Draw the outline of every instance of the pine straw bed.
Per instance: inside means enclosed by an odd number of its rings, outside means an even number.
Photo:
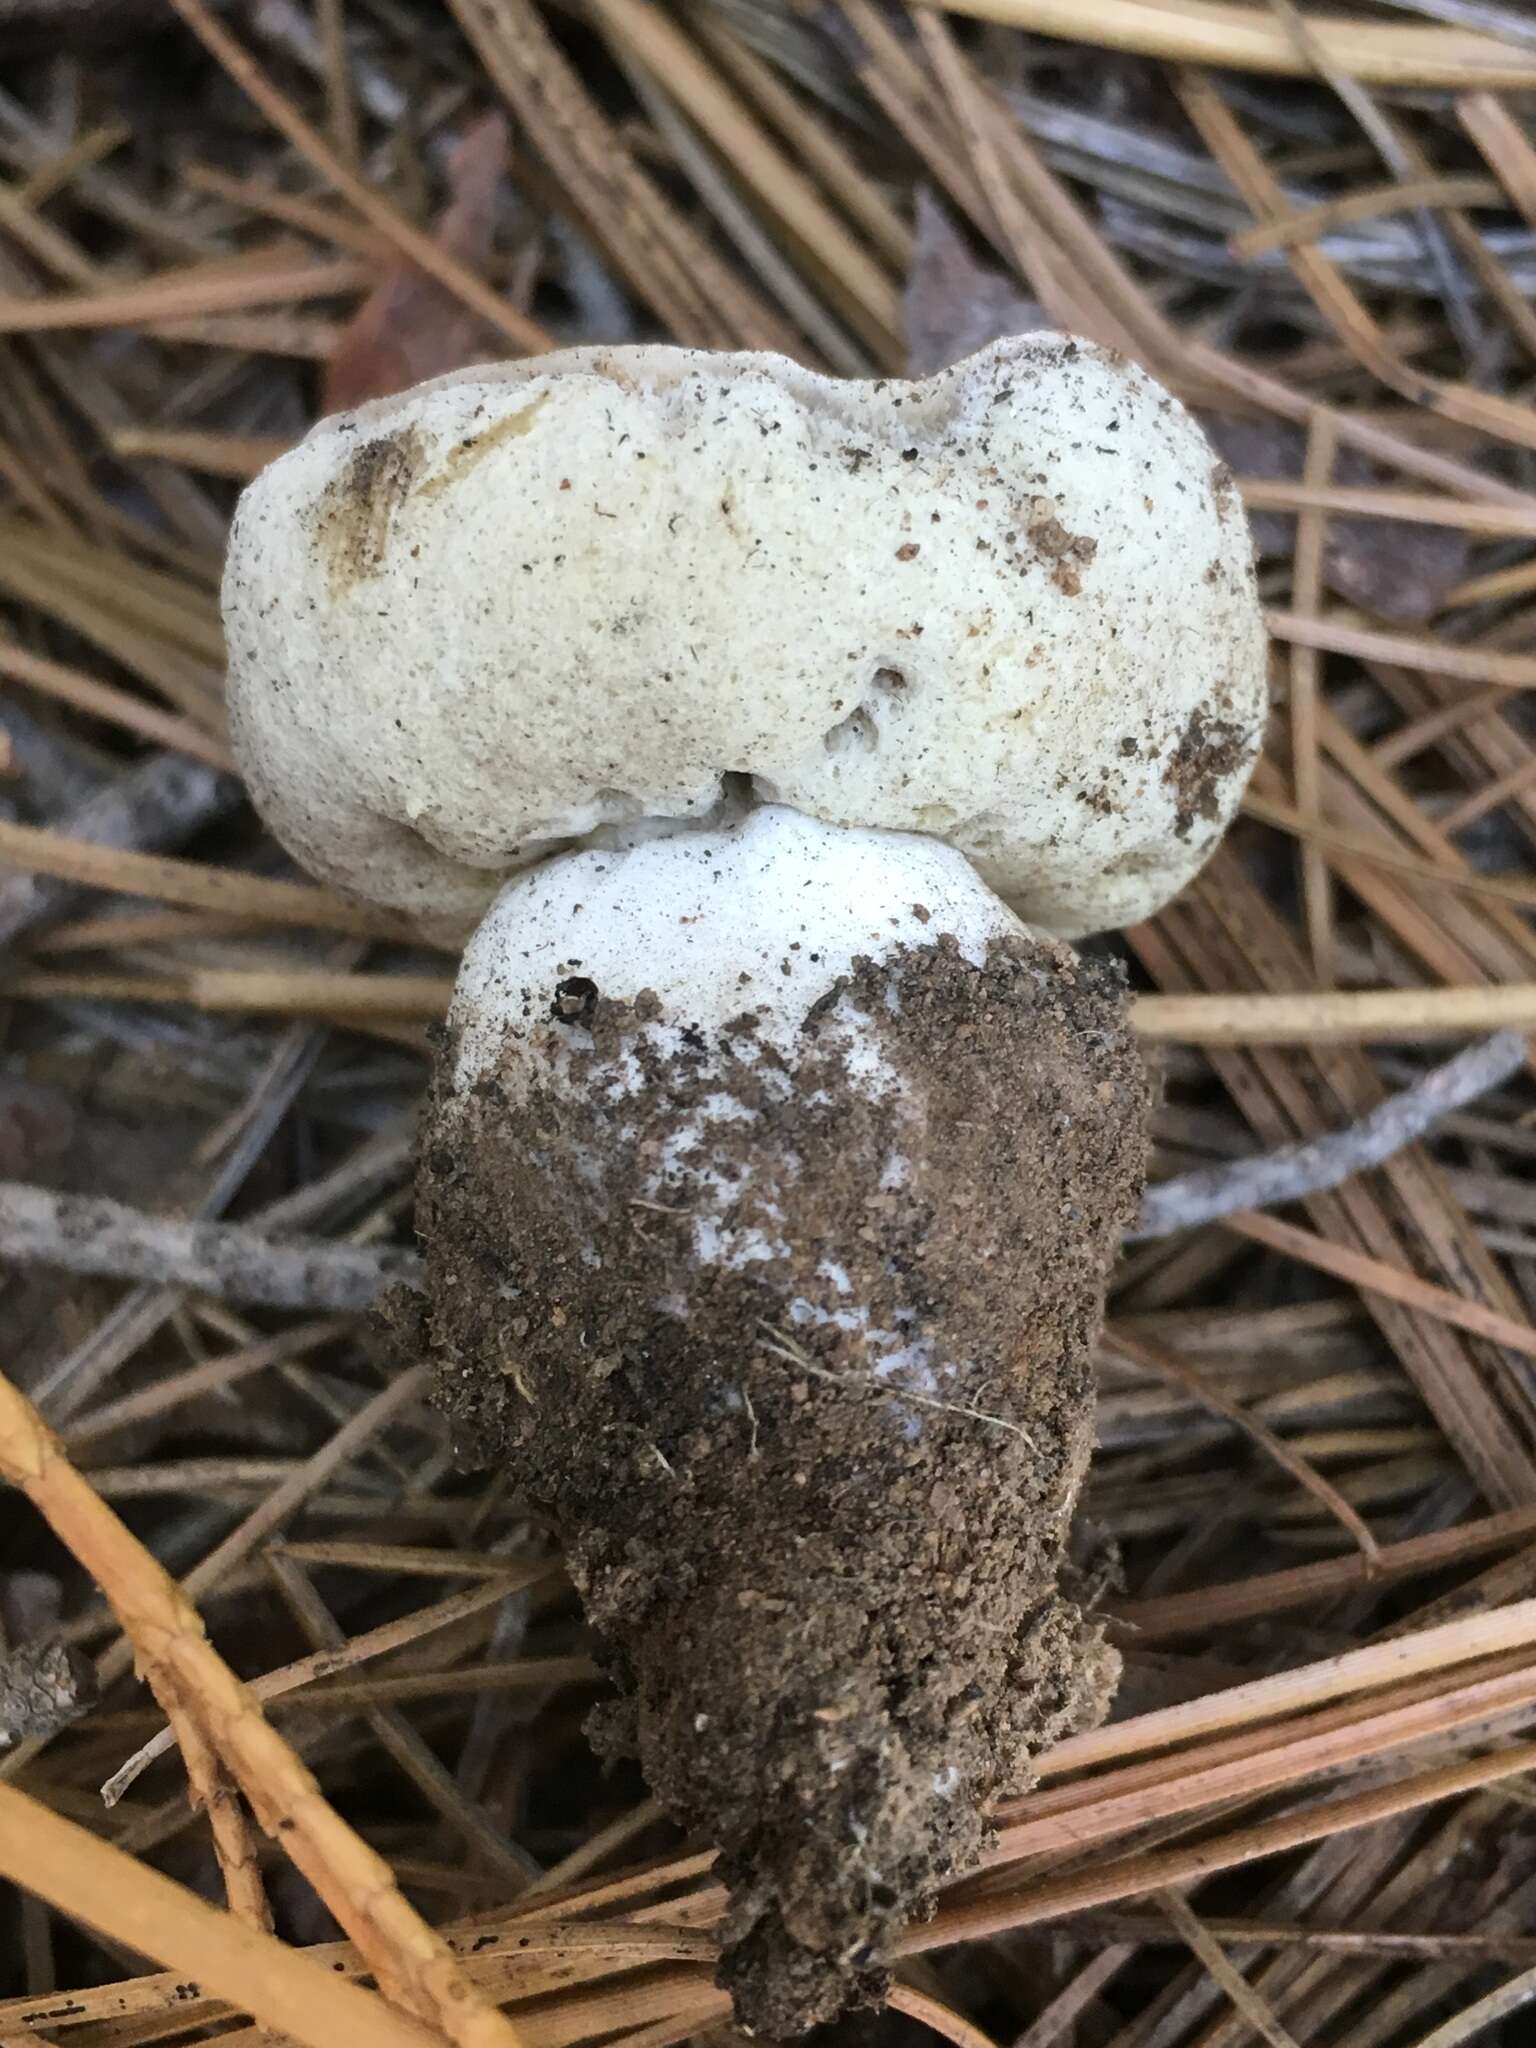
[[[1081,1561],[1127,1657],[1116,1720],[1054,1753],[1039,1787],[1002,1804],[992,1859],[910,1932],[897,1994],[861,2037],[934,2030],[965,2048],[1223,2048],[1247,2040],[1401,2048],[1526,2039],[1536,1986],[1536,1183],[1526,1044],[1493,1038],[1444,1075],[1430,1041],[1536,1029],[1535,413],[1536,28],[1511,0],[1403,0],[1325,18],[1281,0],[954,0],[953,6],[774,1],[284,0],[112,11],[20,0],[0,15],[0,717],[5,743],[0,1218],[8,1378],[0,1402],[0,1562],[0,1871],[6,1878],[0,2042],[115,2048],[188,2039],[653,2048],[720,2029],[708,1847],[679,1840],[633,1776],[598,1774],[579,1731],[597,1684],[559,1556],[497,1481],[453,1472],[418,1375],[389,1369],[365,1312],[384,1276],[408,1268],[412,1116],[452,964],[290,871],[240,800],[223,734],[216,579],[234,488],[323,410],[472,359],[597,338],[776,348],[850,375],[929,369],[1018,326],[1060,324],[1138,356],[1209,421],[1255,515],[1272,632],[1276,719],[1243,824],[1184,900],[1126,938],[1143,1034],[1165,1048],[1161,1171],[1199,1175],[1117,1275]],[[1212,1221],[1178,1209],[1219,1171]]]

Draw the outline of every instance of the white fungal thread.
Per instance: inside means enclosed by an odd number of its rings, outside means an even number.
[[[867,1306],[826,1309],[802,1296],[796,1296],[789,1305],[789,1318],[796,1326],[833,1328],[858,1337],[870,1355],[871,1372],[879,1379],[896,1379],[908,1376],[902,1383],[924,1393],[937,1394],[941,1379],[957,1378],[965,1368],[950,1361],[934,1367],[934,1342],[926,1337],[913,1340],[907,1332],[871,1325]],[[893,1321],[907,1326],[916,1320],[914,1311],[905,1308],[894,1311]],[[837,1266],[844,1283],[839,1292],[849,1292],[846,1274]]]
[[[903,1401],[940,1412],[964,1416],[1017,1436],[1033,1447],[1034,1440],[1026,1429],[1013,1421],[966,1404],[938,1399],[912,1389],[901,1390],[873,1385],[853,1375],[834,1372],[815,1363],[793,1337],[766,1324],[759,1326],[759,1340],[763,1350],[811,1377],[855,1395],[868,1392],[897,1401]]]

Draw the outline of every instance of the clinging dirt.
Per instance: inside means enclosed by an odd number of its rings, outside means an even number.
[[[1228,780],[1244,766],[1254,751],[1253,736],[1234,720],[1209,715],[1198,707],[1191,715],[1175,749],[1166,757],[1162,779],[1174,790],[1176,803],[1175,831],[1181,839],[1187,839],[1197,820],[1212,822],[1220,815],[1221,793]]]
[[[977,968],[947,940],[863,962],[815,1004],[791,1056],[760,1039],[751,1014],[662,1054],[644,1029],[655,1008],[585,993],[577,1014],[550,989],[544,1031],[565,1038],[571,1087],[507,1090],[495,1073],[468,1100],[440,1089],[422,1148],[421,1227],[428,1254],[425,1339],[465,1457],[506,1464],[515,1485],[555,1516],[617,1689],[592,1728],[601,1747],[637,1751],[657,1795],[719,1844],[730,1895],[720,1975],[755,2032],[783,2038],[883,1991],[892,1941],[945,1875],[975,1861],[990,1795],[1025,1778],[1029,1756],[1103,1713],[1116,1667],[1096,1628],[1057,1593],[1057,1569],[1091,1440],[1092,1358],[1107,1268],[1143,1183],[1147,1087],[1115,980],[1058,943],[998,942]]]

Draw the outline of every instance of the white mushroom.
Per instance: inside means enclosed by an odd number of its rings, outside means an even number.
[[[396,1310],[404,1341],[430,1354],[461,1446],[553,1514],[618,1687],[597,1739],[637,1751],[659,1796],[718,1843],[731,1898],[721,1961],[740,2019],[777,2039],[878,1991],[896,1934],[945,1873],[975,1858],[985,1800],[1061,1734],[1103,1712],[1115,1661],[1055,1582],[1092,1432],[1092,1358],[1109,1264],[1141,1194],[1147,1089],[1114,970],[1082,961],[1057,937],[1152,912],[1195,868],[1233,812],[1261,733],[1263,642],[1241,513],[1193,422],[1140,372],[1084,344],[1040,336],[1000,346],[925,384],[836,385],[777,359],[652,349],[576,353],[449,380],[323,425],[242,500],[226,586],[236,746],[272,827],[320,875],[441,930],[473,923],[423,1133],[417,1200],[426,1286]]]
[[[233,730],[253,790],[278,833],[325,879],[463,935],[509,874],[608,825],[707,817],[734,785],[832,821],[927,833],[957,846],[1025,918],[1065,937],[1143,918],[1187,881],[1224,827],[1253,760],[1264,702],[1262,646],[1245,520],[1235,492],[1193,420],[1139,369],[1093,346],[1047,334],[1003,343],[924,383],[840,384],[770,355],[714,355],[677,349],[582,350],[455,376],[325,422],[245,493],[233,535],[226,586]]]

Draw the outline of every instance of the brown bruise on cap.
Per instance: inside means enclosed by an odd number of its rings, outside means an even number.
[[[325,565],[330,596],[337,601],[347,596],[357,583],[380,574],[388,557],[388,544],[393,523],[418,481],[427,458],[427,443],[412,427],[406,426],[365,442],[353,452],[333,481],[321,492],[313,512],[314,543]]]

